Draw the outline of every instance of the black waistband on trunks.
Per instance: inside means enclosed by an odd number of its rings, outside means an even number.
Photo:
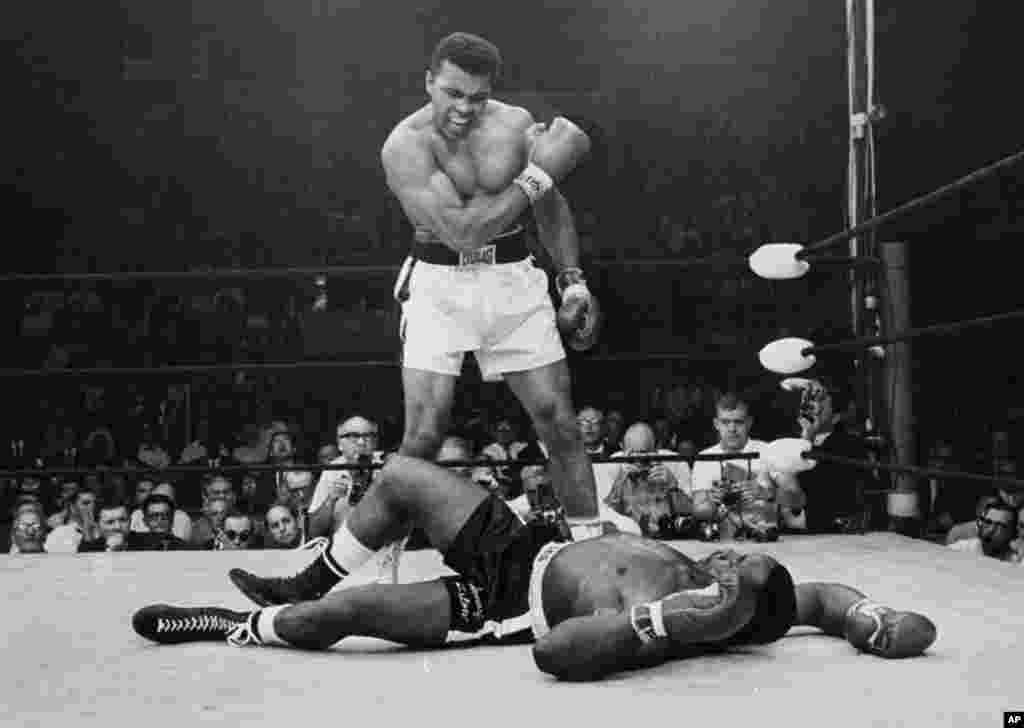
[[[525,230],[520,226],[495,238],[486,246],[480,249],[480,253],[493,246],[494,250],[493,259],[488,258],[484,261],[470,260],[469,262],[511,263],[521,261],[529,257],[531,253],[527,245]],[[467,265],[466,259],[440,242],[417,234],[413,243],[411,255],[415,259],[431,264],[449,266]]]

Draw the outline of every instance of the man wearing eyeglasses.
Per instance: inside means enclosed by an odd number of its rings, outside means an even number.
[[[351,470],[326,470],[321,475],[316,485],[309,507],[308,538],[326,537],[331,535],[343,521],[348,511],[358,497],[361,488],[369,473]],[[368,464],[381,464],[383,453],[377,450],[378,440],[378,427],[376,423],[360,415],[354,415],[340,422],[336,428],[336,441],[340,455],[330,461],[330,465],[347,464],[357,464],[362,461]]]
[[[986,507],[980,510],[977,518],[978,532],[977,537],[958,540],[948,545],[950,549],[993,558],[1003,561],[1017,561],[1016,551],[1011,547],[1017,534],[1017,510],[1005,502],[993,499]]]
[[[341,526],[351,508],[357,504],[378,472],[367,467],[367,470],[327,470],[322,473],[315,489],[310,505],[305,541],[323,537],[329,537]],[[336,437],[340,455],[330,464],[362,464],[368,466],[382,464],[384,453],[378,450],[379,430],[376,423],[360,415],[354,415],[339,423],[336,429]],[[400,558],[408,540],[408,536],[379,550],[374,560],[377,568],[377,581],[384,583],[397,583]]]
[[[234,509],[226,515],[223,528],[217,534],[214,546],[215,550],[245,550],[253,548],[254,538],[254,529],[252,519],[247,515]]]
[[[148,530],[147,532],[131,532],[124,537],[124,550],[132,551],[145,550],[186,550],[190,548],[189,544],[172,533],[172,526],[175,504],[168,496],[158,493],[154,493],[147,497],[142,506],[143,518]]]

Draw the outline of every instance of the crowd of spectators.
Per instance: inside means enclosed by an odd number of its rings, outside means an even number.
[[[368,487],[387,454],[397,448],[400,431],[374,412],[347,412],[321,428],[267,416],[260,425],[234,422],[217,428],[207,416],[189,428],[180,388],[168,387],[155,405],[137,392],[112,426],[104,387],[82,386],[81,412],[66,411],[38,436],[10,439],[7,467],[79,467],[84,475],[7,478],[2,483],[4,521],[0,537],[9,553],[190,549],[291,549],[331,534]],[[798,435],[831,453],[864,459],[876,457],[863,435],[846,383],[822,379],[824,395],[812,424],[794,396],[766,400],[720,390],[702,382],[653,392],[649,408],[638,412],[584,402],[578,412],[579,433],[593,459],[602,519],[620,530],[661,538],[774,540],[787,533],[856,533],[883,528],[949,545],[954,549],[1008,561],[1020,561],[1024,553],[1023,494],[983,488],[969,482],[933,479],[916,484],[917,508],[911,519],[890,517],[880,493],[893,484],[881,473],[821,464],[796,476],[767,471],[755,456],[770,440]],[[544,459],[547,453],[523,417],[479,407],[458,412],[438,460],[473,462],[459,473],[508,500],[524,520],[550,514],[551,496],[533,468],[503,462]],[[995,430],[986,457],[993,473],[1012,478],[1017,472],[1008,430]],[[927,466],[948,470],[979,469],[947,439],[936,439],[928,449]],[[692,460],[697,454],[736,455],[736,460]],[[321,470],[330,463],[362,466],[344,470]],[[257,465],[295,466],[295,470],[271,471]],[[414,535],[410,548],[425,545]]]

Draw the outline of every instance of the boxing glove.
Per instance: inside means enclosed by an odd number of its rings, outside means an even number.
[[[532,147],[530,161],[545,171],[554,182],[558,182],[572,172],[578,164],[590,151],[590,139],[577,125],[563,117],[556,117],[548,126],[534,125],[535,133],[532,138]]]
[[[716,579],[709,587],[678,592],[651,603],[635,605],[631,608],[631,625],[642,643],[661,637],[667,637],[677,644],[687,644],[717,642],[728,638],[748,623],[754,614],[756,606],[756,590],[741,578],[738,569],[716,569]]]
[[[937,628],[931,620],[918,613],[897,611],[866,599],[861,599],[853,604],[846,612],[844,627],[845,638],[858,650],[887,658],[902,658],[920,655],[933,644],[937,636]]]
[[[599,336],[602,319],[600,307],[596,298],[588,289],[581,270],[577,268],[567,268],[556,276],[556,286],[561,300],[561,304],[557,313],[557,323],[559,330],[570,347],[577,351],[586,351],[594,346]]]

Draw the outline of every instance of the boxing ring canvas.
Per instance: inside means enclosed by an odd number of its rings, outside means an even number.
[[[973,556],[886,532],[860,536],[788,537],[776,544],[734,544],[738,550],[761,550],[782,559],[797,580],[837,581],[856,586],[879,602],[928,614],[938,626],[938,639],[925,657],[891,661],[857,653],[847,642],[807,629],[795,629],[778,643],[615,675],[598,683],[561,683],[536,670],[528,646],[458,647],[435,651],[414,650],[369,638],[348,638],[326,653],[205,643],[161,647],[145,642],[132,631],[129,618],[135,609],[153,602],[250,608],[226,577],[228,569],[237,565],[265,574],[289,574],[312,558],[310,552],[174,552],[0,557],[6,598],[2,641],[5,675],[0,684],[0,725],[16,727],[118,725],[172,728],[200,725],[270,726],[335,725],[418,726],[629,725],[683,721],[691,725],[880,726],[999,726],[1005,710],[1024,709],[1024,689],[1017,671],[1024,648],[1024,567]],[[449,573],[435,551],[405,553],[400,578],[410,582]],[[720,545],[677,541],[683,552],[702,557]],[[369,571],[351,576],[351,584],[373,577]]]

